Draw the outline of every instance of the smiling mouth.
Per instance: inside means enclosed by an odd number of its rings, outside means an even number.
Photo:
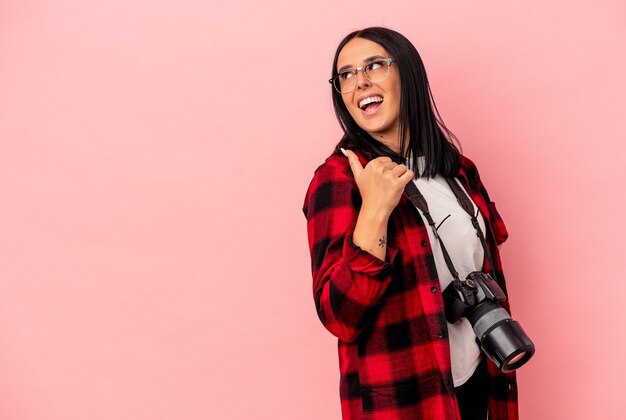
[[[369,116],[375,114],[382,106],[383,101],[381,100],[379,101],[374,101],[372,102],[364,103],[362,107],[360,107],[361,110],[364,115]]]
[[[374,96],[372,96],[365,98],[360,101],[358,105],[361,110],[364,111],[373,106],[377,108],[378,108],[383,101],[384,100],[382,96],[378,95]]]

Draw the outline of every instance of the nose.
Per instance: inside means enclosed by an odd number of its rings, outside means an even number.
[[[365,75],[364,71],[357,71],[357,74],[355,75],[358,89],[362,89],[366,86],[370,86],[370,82],[365,76]]]

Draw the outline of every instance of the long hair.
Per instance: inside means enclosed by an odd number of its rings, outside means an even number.
[[[460,166],[460,150],[444,135],[444,131],[462,147],[455,135],[447,129],[440,116],[431,93],[425,69],[419,53],[410,41],[400,33],[384,27],[371,27],[349,33],[337,47],[333,62],[332,77],[336,76],[338,56],[345,45],[354,38],[359,37],[375,42],[387,50],[395,60],[392,64],[398,66],[401,87],[399,123],[400,127],[400,154],[375,139],[355,122],[344,104],[341,94],[331,86],[334,112],[345,134],[335,148],[334,153],[340,153],[340,148],[350,146],[375,157],[388,156],[397,163],[404,163],[410,155],[409,167],[414,168],[417,176],[431,177],[439,174],[445,177],[454,177]],[[424,169],[422,174],[417,173],[419,155],[424,155]]]

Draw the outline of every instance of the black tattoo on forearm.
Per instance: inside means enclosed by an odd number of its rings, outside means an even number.
[[[380,247],[384,247],[386,245],[387,241],[386,239],[386,235],[383,235],[383,237],[379,239],[379,245]]]

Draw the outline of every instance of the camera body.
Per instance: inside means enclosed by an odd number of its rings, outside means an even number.
[[[490,274],[477,271],[468,274],[465,280],[456,279],[444,290],[443,295],[447,321],[454,324],[460,317],[466,317],[470,322],[482,349],[502,372],[510,372],[520,367],[528,361],[534,353],[535,347],[518,322],[512,319],[510,315],[499,303],[506,300],[506,295]]]

